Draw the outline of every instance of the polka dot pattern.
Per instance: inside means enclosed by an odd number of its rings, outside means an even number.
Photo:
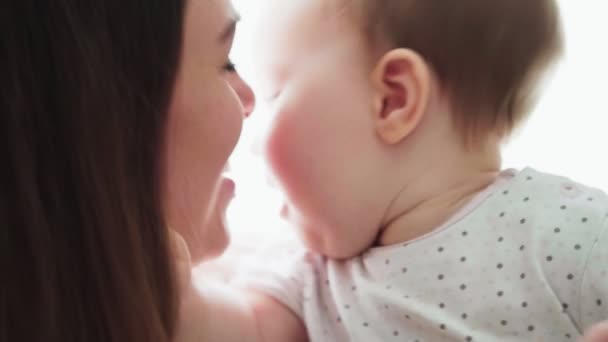
[[[536,340],[573,341],[580,337],[582,329],[608,316],[608,197],[601,191],[589,188],[562,177],[543,174],[530,168],[519,172],[509,171],[496,183],[435,232],[420,239],[392,246],[372,249],[360,257],[344,261],[334,261],[319,257],[311,258],[310,268],[296,267],[299,289],[288,285],[258,288],[286,304],[305,321],[311,341],[528,341]],[[310,300],[302,301],[302,292]]]

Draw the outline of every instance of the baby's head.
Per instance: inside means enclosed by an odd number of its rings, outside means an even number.
[[[332,257],[343,258],[355,255],[372,245],[385,224],[387,210],[408,178],[416,175],[445,156],[446,151],[471,154],[492,150],[522,122],[529,110],[534,88],[539,78],[559,53],[561,46],[558,12],[554,0],[462,0],[448,2],[441,0],[269,0],[272,6],[262,22],[266,31],[261,33],[258,58],[264,79],[261,86],[273,118],[266,137],[265,152],[272,169],[287,197],[286,216],[297,225],[310,248]]]

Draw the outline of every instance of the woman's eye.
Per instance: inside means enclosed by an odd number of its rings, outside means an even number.
[[[232,73],[236,72],[236,66],[231,60],[227,60],[229,61],[224,65],[224,70],[227,72]]]

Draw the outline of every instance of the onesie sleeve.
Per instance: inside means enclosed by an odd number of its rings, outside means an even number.
[[[306,256],[303,250],[294,247],[289,249],[284,248],[280,248],[271,253],[272,257],[267,256],[254,263],[249,263],[254,265],[242,275],[237,277],[236,285],[249,291],[253,291],[263,295],[269,296],[287,307],[300,318],[303,314],[302,299],[307,266],[309,266],[305,261]]]
[[[577,319],[583,331],[587,329],[592,325],[600,321],[608,320],[608,215],[604,220],[602,228],[598,236],[594,239],[592,248],[587,258],[581,284],[579,310]]]

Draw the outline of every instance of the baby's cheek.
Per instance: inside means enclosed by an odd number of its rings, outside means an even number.
[[[265,141],[265,154],[266,160],[278,182],[290,201],[298,207],[306,206],[307,202],[313,200],[315,185],[318,181],[315,176],[316,171],[320,164],[318,146],[314,146],[313,135],[311,131],[307,129],[306,123],[299,120],[306,114],[291,112],[280,112],[277,117]]]
[[[292,173],[297,173],[298,166],[301,162],[301,152],[300,143],[297,138],[297,128],[289,120],[277,119],[266,137],[265,146],[265,156],[270,166],[277,177],[283,182],[288,179],[298,177]]]

